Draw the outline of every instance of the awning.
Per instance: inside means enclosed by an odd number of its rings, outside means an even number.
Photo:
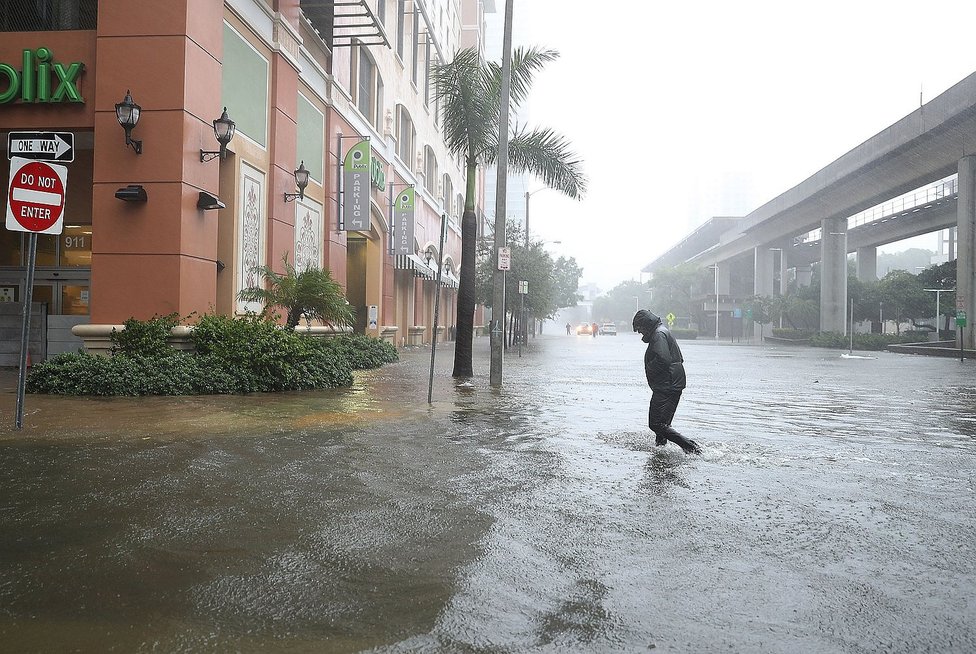
[[[445,271],[442,275],[442,285],[455,289],[459,287],[459,278],[454,275],[451,271]]]
[[[436,278],[436,273],[422,258],[415,254],[409,255],[395,255],[395,269],[411,271],[415,277],[419,277],[431,280]]]

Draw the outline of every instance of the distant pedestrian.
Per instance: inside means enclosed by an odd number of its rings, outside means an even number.
[[[591,333],[594,338],[597,336],[599,328],[598,327],[597,322],[596,324],[595,322],[591,324]]]
[[[568,323],[566,325],[566,333],[567,335],[571,335],[571,325],[572,324]]]
[[[644,365],[647,382],[652,391],[648,418],[649,426],[656,434],[655,445],[660,446],[666,445],[669,440],[680,446],[685,453],[701,454],[703,449],[694,441],[686,438],[670,426],[686,383],[686,378],[683,362],[683,357],[676,341],[668,329],[663,325],[660,317],[649,311],[641,309],[637,311],[633,319],[633,330],[641,334],[643,342],[648,344],[644,357]]]

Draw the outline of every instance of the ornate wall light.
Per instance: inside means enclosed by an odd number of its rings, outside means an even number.
[[[223,110],[221,117],[213,121],[213,128],[215,137],[221,148],[217,151],[210,151],[200,150],[200,161],[203,162],[209,161],[219,156],[222,160],[226,158],[227,146],[234,136],[236,129],[236,125],[234,121],[228,117],[226,106]]]
[[[309,182],[309,171],[304,166],[303,160],[300,164],[299,168],[294,171],[295,184],[298,189],[298,193],[284,193],[284,201],[287,202],[297,199],[304,199],[304,192]]]
[[[123,100],[123,101],[115,104],[116,117],[119,123],[125,131],[125,144],[133,148],[137,154],[142,154],[142,141],[131,139],[131,132],[138,122],[141,114],[141,106],[135,103],[132,98],[128,89]]]

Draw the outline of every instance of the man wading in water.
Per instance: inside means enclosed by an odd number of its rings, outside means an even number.
[[[670,426],[683,390],[686,385],[683,357],[675,339],[668,329],[663,326],[660,317],[649,311],[641,309],[637,311],[633,319],[633,330],[642,334],[642,341],[648,344],[644,357],[644,363],[647,382],[652,391],[649,409],[649,426],[656,434],[656,446],[666,445],[669,440],[680,446],[686,454],[701,454],[703,449],[694,441],[686,438]]]

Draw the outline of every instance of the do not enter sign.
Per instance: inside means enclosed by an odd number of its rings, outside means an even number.
[[[6,227],[10,230],[49,234],[61,234],[63,230],[63,212],[65,200],[67,170],[65,166],[39,161],[13,157],[11,160],[9,189],[7,195]]]

